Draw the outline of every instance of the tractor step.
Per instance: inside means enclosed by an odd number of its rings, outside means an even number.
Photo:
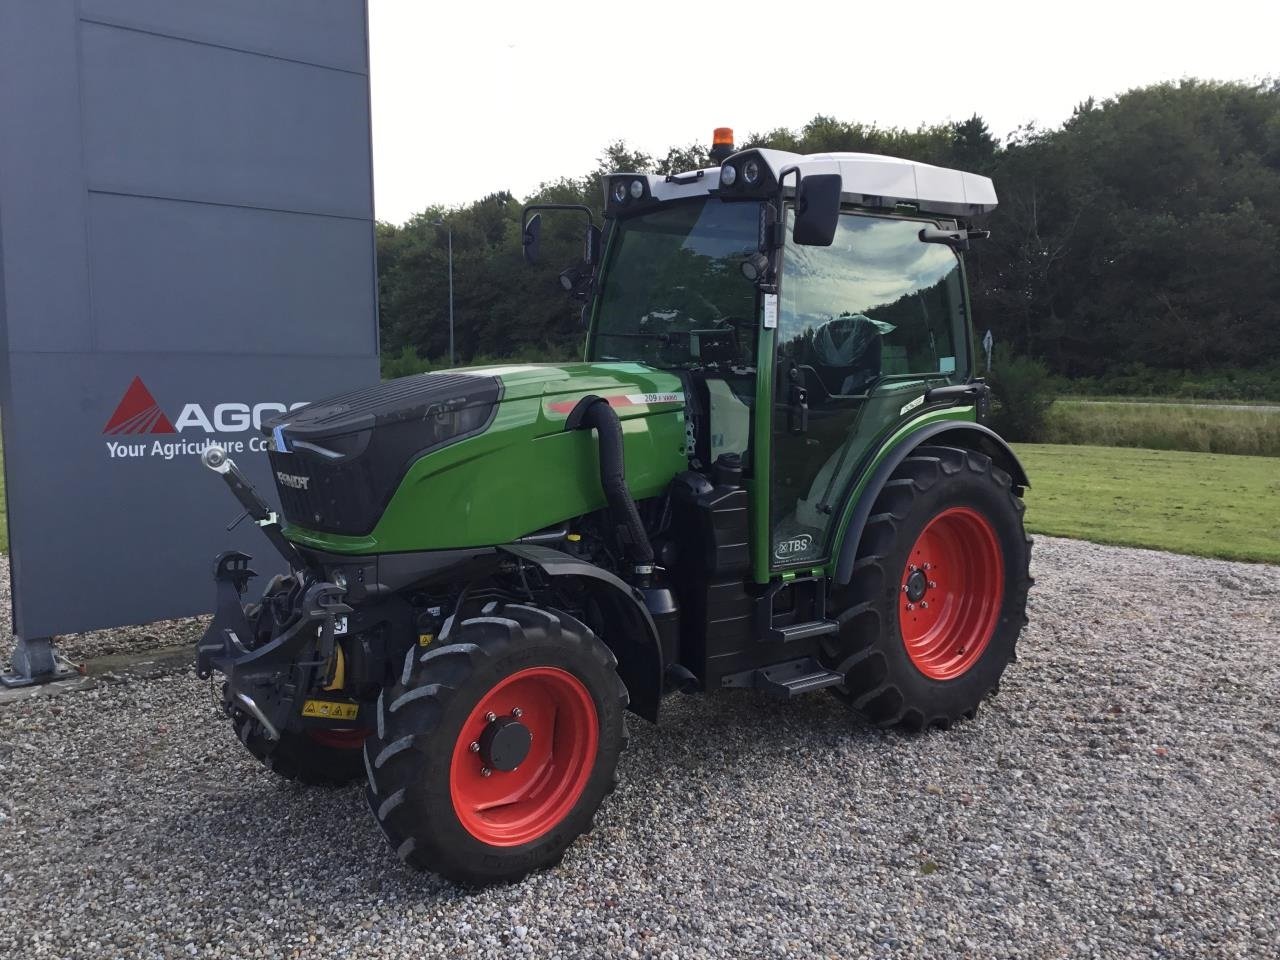
[[[835,620],[822,619],[770,628],[770,640],[777,642],[794,642],[837,633],[839,629],[839,625]]]
[[[774,697],[786,699],[816,690],[837,685],[844,681],[844,674],[824,668],[814,657],[803,657],[797,659],[724,677],[721,684],[726,687],[752,687]]]

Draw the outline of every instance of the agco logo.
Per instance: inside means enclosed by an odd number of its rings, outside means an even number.
[[[169,459],[184,455],[198,455],[215,442],[224,447],[229,453],[258,452],[267,450],[266,437],[254,436],[247,441],[226,440],[220,436],[214,441],[213,436],[259,430],[265,418],[305,405],[301,403],[264,402],[251,405],[243,403],[218,403],[209,409],[197,403],[185,403],[175,420],[170,419],[140,377],[135,376],[103,429],[103,435],[111,437],[150,435],[180,435],[177,440],[123,441],[107,441],[106,448],[111,458],[134,458],[154,456]],[[193,432],[204,434],[200,439],[186,439],[186,435]]]
[[[776,543],[774,549],[774,557],[781,561],[801,558],[810,551],[813,545],[813,537],[807,533],[782,540]]]

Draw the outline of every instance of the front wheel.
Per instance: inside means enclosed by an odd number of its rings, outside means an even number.
[[[611,652],[585,625],[563,613],[507,602],[451,626],[442,646],[427,652],[410,649],[399,681],[383,690],[378,707],[378,728],[364,744],[369,804],[392,847],[405,862],[466,884],[508,882],[558,862],[576,837],[590,828],[599,804],[615,785],[615,767],[624,744],[627,695]]]
[[[950,447],[921,447],[904,461],[879,494],[861,541],[850,584],[832,597],[841,631],[826,645],[827,661],[847,677],[840,694],[854,710],[875,725],[913,728],[942,727],[974,715],[981,701],[995,689],[1015,650],[1015,644],[1026,619],[1030,547],[1022,522],[1023,503],[1009,476],[982,453]]]

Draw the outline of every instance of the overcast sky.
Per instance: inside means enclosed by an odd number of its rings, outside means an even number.
[[[848,120],[907,127],[982,114],[998,138],[1031,121],[1042,127],[1058,125],[1089,94],[1102,99],[1138,85],[1186,76],[1251,80],[1280,73],[1280,1],[1218,0],[1208,3],[1073,0],[1051,6],[1025,2],[817,2],[686,2],[610,3],[551,0],[518,3],[369,0],[376,215],[396,223],[432,204],[459,205],[504,188],[522,197],[544,180],[587,172],[605,144],[623,138],[633,146],[660,155],[671,145],[708,141],[713,127],[726,124],[742,135],[781,126],[798,127],[819,112]]]

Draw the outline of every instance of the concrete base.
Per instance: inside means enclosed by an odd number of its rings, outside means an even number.
[[[51,638],[29,638],[18,637],[12,656],[12,672],[0,674],[0,686],[11,688],[34,686],[78,676],[77,671],[59,664]]]
[[[0,684],[0,711],[10,704],[15,704],[28,699],[53,697],[82,691],[99,686],[153,679],[164,676],[187,672],[192,669],[193,651],[190,643],[177,646],[115,654],[88,660],[68,677],[54,681],[9,689]]]

